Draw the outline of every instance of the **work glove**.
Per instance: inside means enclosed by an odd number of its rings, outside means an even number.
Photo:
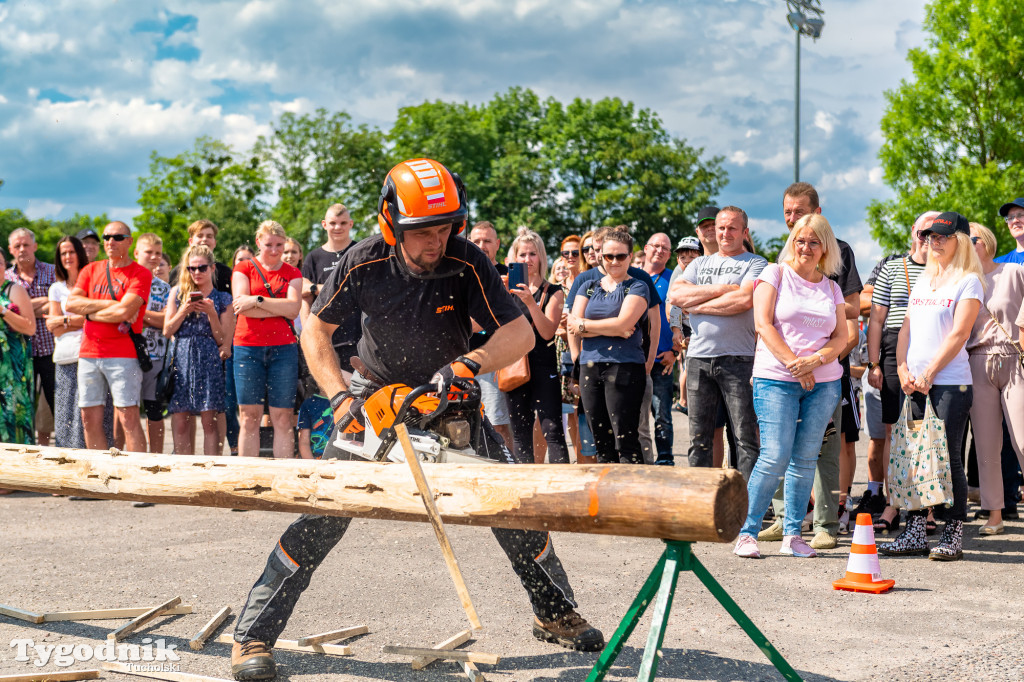
[[[454,381],[458,378],[472,379],[478,374],[481,368],[480,364],[464,356],[460,356],[450,364],[443,367],[436,372],[431,379],[430,383],[436,385],[438,395],[448,392]]]
[[[365,425],[362,408],[365,401],[347,391],[342,391],[335,395],[330,402],[333,412],[333,418],[339,432],[352,434],[360,433],[365,430]]]

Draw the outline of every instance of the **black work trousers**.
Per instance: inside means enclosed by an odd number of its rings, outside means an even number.
[[[263,573],[251,589],[236,624],[234,638],[238,642],[257,640],[273,645],[282,632],[299,598],[308,585],[315,570],[342,538],[352,520],[348,517],[307,515],[301,516],[288,527],[270,554]],[[511,563],[528,595],[534,612],[539,619],[552,620],[575,608],[574,596],[563,568],[554,550],[550,534],[545,532],[492,528],[492,532]],[[498,461],[511,462],[511,457],[490,424],[485,422],[486,437],[489,442],[485,454]]]
[[[646,387],[647,375],[645,365],[641,363],[620,363],[598,362],[581,366],[580,379],[581,399],[594,436],[598,463],[623,463],[644,464],[639,436],[640,418],[648,416],[642,414],[643,400]]]
[[[530,380],[523,385],[507,393],[510,421],[515,444],[514,451],[516,461],[520,463],[534,463],[533,432],[535,417],[539,419],[542,431],[548,446],[548,463],[569,463],[568,450],[562,423],[561,388],[557,368],[553,363],[549,368],[530,360]]]

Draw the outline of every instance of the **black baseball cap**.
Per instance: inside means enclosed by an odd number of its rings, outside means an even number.
[[[101,240],[95,230],[91,228],[86,228],[79,231],[75,236],[81,241],[90,238],[95,240],[98,242]]]
[[[956,232],[961,232],[967,235],[971,233],[968,219],[962,215],[956,212],[943,212],[934,219],[929,229],[921,232],[921,236],[925,237],[929,234],[934,233],[947,236],[953,235]]]
[[[704,206],[698,213],[696,224],[698,227],[704,220],[714,220],[720,210],[717,206]]]
[[[1018,197],[1012,201],[1001,206],[999,210],[999,215],[1005,218],[1013,207],[1017,207],[1024,208],[1024,197]]]

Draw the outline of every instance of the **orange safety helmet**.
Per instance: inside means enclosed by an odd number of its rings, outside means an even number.
[[[452,223],[451,236],[458,234],[464,230],[468,216],[467,197],[464,185],[458,175],[449,171],[444,165],[432,159],[420,158],[401,162],[391,169],[384,182],[378,204],[378,224],[385,240],[390,246],[400,242],[402,231]]]

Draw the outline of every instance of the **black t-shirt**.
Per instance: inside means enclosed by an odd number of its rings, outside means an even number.
[[[215,262],[215,290],[222,291],[231,294],[231,287],[232,269],[223,263]],[[169,283],[172,287],[177,285],[179,280],[179,266],[175,266],[171,271],[169,275]]]
[[[447,266],[464,266],[458,274],[432,279],[414,278],[399,261],[394,249],[379,234],[363,240],[347,251],[331,275],[313,306],[312,313],[328,324],[347,324],[354,317],[361,320],[361,337],[358,343],[358,356],[374,374],[387,383],[399,382],[414,386],[426,384],[435,371],[469,350],[469,340],[472,334],[471,317],[489,334],[522,315],[494,267],[482,252],[462,237],[453,237],[449,242],[445,257]]]
[[[836,275],[830,278],[838,283],[843,294],[844,298],[853,294],[857,294],[864,289],[856,266],[855,257],[852,249],[847,242],[837,239],[840,250],[840,256],[842,264],[842,270]],[[839,360],[845,376],[850,375],[849,355]]]
[[[473,334],[470,340],[470,350],[474,350],[483,346],[489,340],[489,336],[487,332],[478,332]],[[504,276],[508,274],[508,267],[501,263],[492,263],[499,276]]]
[[[323,247],[319,247],[310,252],[303,261],[302,275],[322,289],[334,271],[344,255],[354,247],[357,242],[352,242],[340,252],[327,251]],[[343,369],[349,369],[350,357],[354,354],[360,335],[360,322],[358,317],[353,317],[345,323],[339,326],[332,337],[332,344],[336,349],[341,360]]]

